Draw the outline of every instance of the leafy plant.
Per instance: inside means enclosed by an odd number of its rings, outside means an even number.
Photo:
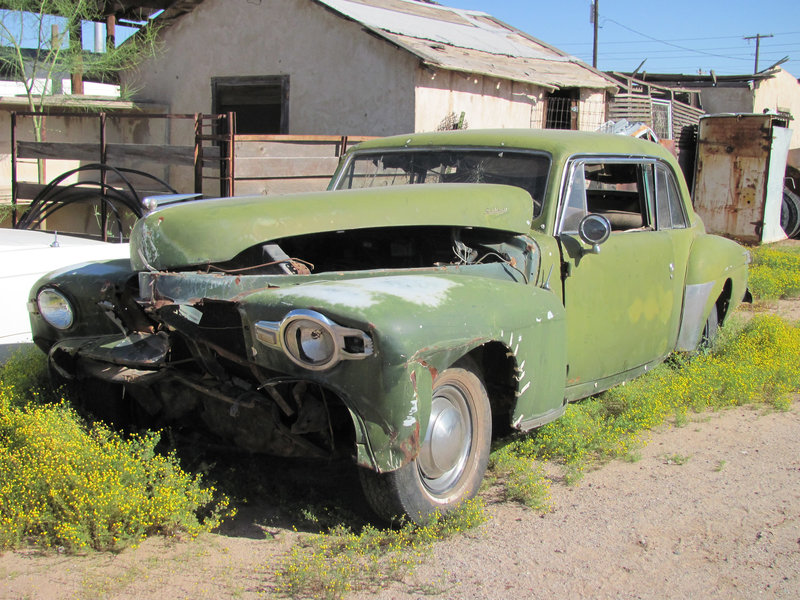
[[[116,74],[137,64],[148,55],[153,55],[157,49],[158,23],[151,22],[123,44],[109,46],[102,52],[88,52],[82,47],[80,31],[84,22],[104,22],[103,4],[90,0],[10,0],[3,3],[3,8],[0,12],[0,67],[23,85],[29,110],[41,112],[45,105],[45,99],[54,93],[52,80],[75,72],[98,78],[113,79]],[[42,141],[42,117],[37,115],[34,119],[35,141]]]
[[[687,463],[691,458],[691,456],[689,456],[678,454],[673,454],[665,457],[665,464],[676,465],[681,466]]]
[[[85,548],[119,551],[154,533],[194,536],[217,526],[227,511],[227,497],[215,498],[215,488],[204,486],[200,478],[183,472],[174,455],[163,455],[156,452],[159,435],[152,432],[124,437],[101,424],[87,425],[65,400],[43,405],[35,393],[25,397],[21,391],[41,380],[42,374],[36,361],[12,359],[0,372],[0,549],[30,544],[74,550]]]
[[[530,461],[556,461],[564,465],[567,479],[575,482],[587,466],[598,461],[628,456],[640,446],[645,432],[671,419],[684,424],[687,413],[754,403],[765,403],[777,409],[788,409],[792,393],[800,388],[800,328],[777,317],[761,315],[744,325],[731,323],[723,330],[713,351],[692,356],[678,356],[638,379],[581,402],[569,405],[561,418],[537,430],[534,434],[513,439],[504,449],[504,468],[512,473],[521,467],[510,466],[516,459],[522,464],[536,464]],[[512,476],[507,483],[513,489],[517,485]]]
[[[748,286],[755,299],[766,300],[800,296],[800,248],[787,246],[763,246],[752,251],[753,261],[750,267]]]
[[[398,530],[379,530],[367,524],[358,534],[343,526],[335,527],[327,532],[305,538],[302,543],[293,547],[276,572],[276,591],[282,596],[307,598],[338,599],[352,591],[376,591],[394,581],[400,581],[413,573],[417,565],[429,554],[432,543],[475,527],[485,521],[482,502],[478,498],[464,503],[455,510],[445,515],[435,513],[425,525],[419,526],[408,523]]]

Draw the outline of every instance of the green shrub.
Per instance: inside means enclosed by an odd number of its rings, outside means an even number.
[[[0,381],[11,393],[10,401],[15,405],[23,405],[32,401],[56,401],[60,399],[56,391],[49,384],[47,372],[47,356],[35,348],[16,351],[6,363],[0,366]]]
[[[660,366],[645,376],[592,398],[569,405],[561,418],[539,429],[532,435],[516,438],[505,448],[507,462],[513,456],[522,461],[539,460],[557,460],[567,465],[569,474],[574,478],[586,464],[596,460],[627,456],[639,445],[641,434],[671,418],[681,422],[687,413],[753,403],[765,403],[779,409],[788,407],[792,393],[800,389],[800,326],[789,324],[776,316],[757,316],[737,331],[733,327],[725,331],[713,352],[678,357]]]
[[[184,472],[173,455],[163,456],[154,451],[160,437],[155,433],[123,437],[100,423],[89,427],[66,402],[38,404],[24,390],[34,388],[41,365],[24,358],[13,360],[0,371],[0,548],[11,548],[29,544],[73,550],[84,548],[117,551],[153,533],[195,535],[216,526],[227,506],[226,498],[214,503],[214,489],[204,487],[199,479]]]
[[[754,298],[760,300],[766,300],[800,296],[800,251],[795,247],[777,246],[762,246],[752,251],[753,261],[750,267],[748,286]]]
[[[280,595],[291,597],[337,599],[352,591],[361,590],[373,591],[386,586],[393,581],[400,581],[414,572],[415,568],[430,552],[432,543],[472,528],[486,521],[482,503],[478,498],[463,503],[455,510],[445,515],[435,513],[425,525],[419,526],[408,523],[398,530],[381,530],[367,525],[358,534],[341,525],[327,532],[305,538],[302,543],[293,547],[276,572],[277,585],[276,590]]]
[[[550,482],[541,463],[527,456],[521,456],[515,452],[515,446],[505,445],[491,454],[490,470],[502,481],[506,499],[521,503],[535,510],[546,512],[552,509],[550,490]]]

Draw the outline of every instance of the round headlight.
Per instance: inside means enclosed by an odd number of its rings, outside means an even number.
[[[69,301],[63,294],[56,290],[51,288],[45,288],[40,291],[37,296],[37,303],[39,312],[46,321],[55,328],[62,329],[67,329],[72,326],[74,319],[74,311]]]
[[[283,330],[283,336],[284,348],[291,359],[301,366],[309,368],[326,368],[337,359],[337,348],[334,335],[328,325],[323,322],[303,317],[299,317],[286,323]]]

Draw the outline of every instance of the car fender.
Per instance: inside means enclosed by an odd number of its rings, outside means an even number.
[[[705,323],[717,301],[725,292],[726,282],[730,281],[730,296],[727,312],[736,307],[741,301],[746,291],[749,252],[734,241],[714,235],[702,234],[693,241],[687,265],[681,326],[676,349],[687,351],[694,350],[698,345]]]
[[[115,293],[123,288],[134,273],[129,259],[116,259],[75,265],[56,270],[40,278],[31,288],[28,305],[33,340],[39,348],[46,352],[60,339],[120,333],[120,328],[104,312],[98,303],[107,299],[112,299]],[[36,301],[38,292],[45,287],[52,287],[57,289],[69,299],[75,312],[73,325],[67,331],[59,331],[48,324],[39,314]]]
[[[342,326],[361,329],[373,339],[374,353],[359,360],[344,360],[327,371],[308,371],[292,363],[283,353],[252,341],[255,360],[265,368],[312,380],[336,392],[348,407],[356,425],[358,463],[381,472],[399,469],[417,456],[429,419],[435,376],[478,347],[494,342],[502,344],[507,356],[515,361],[514,380],[508,383],[515,389],[514,421],[517,426],[562,408],[566,363],[564,308],[552,292],[520,282],[457,274],[432,272],[313,283],[255,292],[240,301],[240,308],[252,324],[264,318],[279,319],[286,306],[315,310]]]

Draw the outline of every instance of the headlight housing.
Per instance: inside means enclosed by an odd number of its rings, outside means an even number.
[[[47,323],[56,328],[62,330],[70,329],[74,322],[74,310],[71,303],[65,295],[59,291],[53,288],[44,288],[38,292],[36,300],[38,311]]]
[[[342,360],[357,360],[373,354],[373,346],[371,338],[363,331],[341,326],[316,311],[300,309],[289,312],[282,321],[259,321],[255,323],[256,339],[268,346],[281,348],[290,360],[299,366],[312,370],[327,370]]]

